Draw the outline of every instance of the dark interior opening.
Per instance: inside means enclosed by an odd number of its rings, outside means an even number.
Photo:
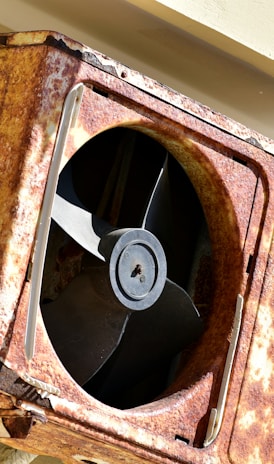
[[[151,231],[160,242],[164,250],[167,263],[167,278],[190,295],[205,323],[208,314],[211,279],[211,247],[203,209],[193,186],[178,161],[159,143],[141,132],[125,128],[115,128],[97,135],[78,150],[60,174],[59,187],[69,171],[71,187],[85,210],[104,220],[114,228],[145,228]],[[99,368],[81,386],[91,395],[106,404],[122,409],[135,407],[153,401],[173,382],[177,374],[177,365],[182,369],[182,359],[187,362],[188,354],[195,345],[200,333],[183,342],[180,351],[173,353],[159,350],[159,357],[150,355],[153,350],[153,317],[148,315],[145,334],[135,334],[134,327],[140,313],[134,313],[130,317],[124,333],[115,349]],[[74,377],[72,366],[59,352],[59,339],[63,337],[63,348],[78,337],[77,355],[71,362],[77,364],[91,355],[85,351],[85,341],[78,324],[76,303],[74,319],[62,312],[62,319],[49,319],[51,306],[79,274],[87,269],[91,269],[98,274],[105,264],[81,246],[52,219],[48,245],[41,294],[41,306],[45,325],[52,343],[68,372]],[[91,303],[86,319],[82,321],[86,335],[87,324],[93,324]],[[169,340],[163,340],[163,344],[172,344],[172,336]],[[51,329],[62,324],[61,332]],[[169,303],[176,306],[176,298]],[[58,313],[58,303],[54,311]],[[80,223],[73,226],[81,228]],[[104,292],[98,298],[104,298]]]

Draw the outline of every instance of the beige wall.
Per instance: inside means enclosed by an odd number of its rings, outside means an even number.
[[[128,0],[129,2],[142,8],[146,11],[152,13],[186,31],[231,54],[273,76],[274,76],[274,35],[272,26],[274,21],[273,1],[269,0],[228,0],[183,0]]]

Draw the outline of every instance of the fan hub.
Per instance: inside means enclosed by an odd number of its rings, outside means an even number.
[[[120,256],[117,266],[117,275],[121,286],[126,295],[131,298],[139,300],[146,297],[153,287],[157,273],[157,263],[153,251],[144,244],[142,243],[133,243],[125,247]]]
[[[129,309],[138,310],[143,310],[153,305],[157,300],[161,294],[165,284],[166,278],[166,258],[162,246],[156,237],[146,229],[129,229],[118,231],[119,237],[114,246],[110,258],[110,265],[109,269],[111,285],[116,296],[121,303]]]

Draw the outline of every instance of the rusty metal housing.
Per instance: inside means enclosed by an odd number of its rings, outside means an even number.
[[[203,463],[255,463],[270,464],[274,461],[273,426],[274,241],[274,142],[79,43],[53,31],[0,34],[0,147],[0,228],[0,336],[1,340],[0,411],[1,422],[0,435],[2,442],[36,454],[48,454],[58,457],[65,463],[85,462],[101,464],[130,463],[198,464]],[[49,339],[40,309],[36,306],[34,336],[26,353],[25,341],[29,312],[30,293],[38,286],[36,267],[42,262],[39,247],[45,247],[48,235],[47,219],[59,171],[83,146],[100,135],[107,141],[109,130],[129,128],[152,139],[165,148],[182,167],[197,194],[206,222],[210,246],[201,246],[193,264],[192,295],[206,322],[205,332],[194,346],[182,355],[181,366],[171,384],[153,401],[124,410],[101,403],[76,383],[57,356]],[[57,278],[66,280],[77,264],[78,254],[69,256]]]

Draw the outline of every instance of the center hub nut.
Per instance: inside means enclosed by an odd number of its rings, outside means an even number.
[[[150,232],[144,229],[131,229],[122,231],[111,252],[109,270],[111,285],[116,296],[121,303],[128,308],[134,310],[143,310],[148,308],[154,304],[162,293],[166,279],[166,258],[162,246],[156,237]]]

